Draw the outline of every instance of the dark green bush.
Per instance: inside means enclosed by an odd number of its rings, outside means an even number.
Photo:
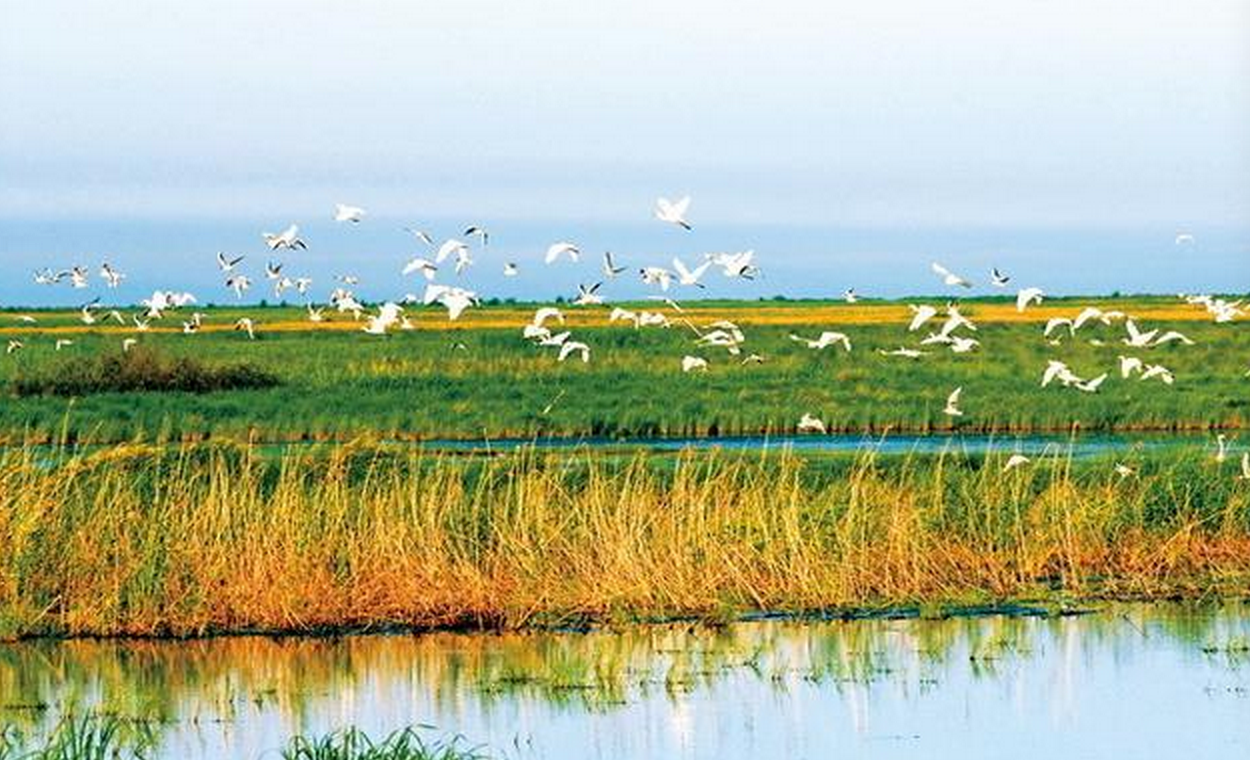
[[[135,347],[129,351],[74,358],[42,369],[31,374],[18,374],[12,381],[12,392],[18,396],[79,396],[115,392],[176,392],[205,393],[228,390],[269,388],[280,384],[276,375],[245,363],[212,365],[191,357],[171,357],[149,348]]]

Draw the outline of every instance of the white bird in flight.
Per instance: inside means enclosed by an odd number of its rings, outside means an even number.
[[[1020,289],[1017,294],[1016,303],[1017,311],[1021,313],[1025,311],[1026,307],[1030,305],[1040,305],[1045,294],[1042,289],[1035,287]]]
[[[692,200],[688,195],[674,202],[662,197],[657,199],[655,215],[659,220],[679,226],[687,230],[691,230],[691,226],[684,217]]]
[[[292,224],[282,232],[277,234],[271,233],[262,233],[262,237],[271,250],[275,250],[280,248],[293,249],[307,249],[305,241],[298,236],[299,230],[298,225]]]
[[[678,278],[679,284],[687,286],[693,286],[701,288],[706,288],[699,280],[712,263],[710,260],[706,260],[692,271],[678,258],[674,257],[672,261],[673,266]]]
[[[567,242],[558,242],[548,247],[544,258],[545,264],[553,264],[561,255],[567,255],[570,260],[574,262],[578,261],[580,257],[580,249],[574,244]]]
[[[340,203],[335,205],[334,217],[334,221],[339,222],[359,223],[367,213],[362,207]]]
[[[933,272],[942,278],[944,284],[948,286],[956,286],[966,288],[972,288],[972,283],[968,280],[955,274],[937,262],[932,262],[931,267]]]
[[[627,267],[616,265],[613,255],[610,251],[604,253],[601,268],[605,277],[609,279],[614,279],[620,274],[627,271]]]

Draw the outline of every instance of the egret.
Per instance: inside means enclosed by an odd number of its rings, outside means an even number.
[[[242,317],[235,322],[234,330],[246,332],[250,340],[255,340],[255,326],[253,320],[247,317]]]
[[[792,333],[788,336],[791,340],[802,343],[811,349],[820,350],[839,342],[844,348],[846,352],[850,352],[852,349],[850,338],[846,334],[834,331],[824,331],[815,339],[807,339]]]
[[[452,238],[443,242],[436,252],[435,261],[437,264],[441,264],[448,258],[453,255],[459,256],[462,251],[467,251],[467,245],[461,241]]]
[[[991,275],[991,282],[993,286],[1000,288],[1005,288],[1011,279],[1010,276],[1003,274],[996,268],[992,268]]]
[[[687,355],[682,358],[681,365],[683,373],[688,373],[697,370],[702,371],[706,371],[709,367],[707,360],[701,357]]]
[[[560,348],[558,360],[562,362],[569,356],[575,352],[579,352],[583,363],[588,363],[590,358],[590,347],[585,343],[574,341],[566,341]]]
[[[827,429],[825,423],[820,419],[808,413],[804,413],[800,419],[797,426],[798,432],[810,432],[823,434],[827,434]]]
[[[406,264],[401,271],[401,275],[407,275],[415,272],[419,272],[429,281],[433,281],[437,273],[438,267],[433,261],[420,257],[415,257]]]
[[[913,316],[908,328],[909,332],[914,332],[929,320],[938,314],[938,310],[934,307],[924,304],[917,305],[913,304],[908,304],[909,308],[912,312]]]
[[[932,262],[931,267],[933,272],[942,278],[944,284],[948,286],[956,286],[966,288],[972,288],[972,283],[968,280],[955,274],[937,262]]]
[[[567,255],[570,260],[574,262],[578,261],[580,257],[580,249],[574,244],[567,242],[559,242],[548,247],[544,258],[545,264],[553,264],[561,255]]]
[[[298,248],[303,250],[307,248],[305,241],[298,236],[299,229],[296,224],[292,224],[282,232],[277,234],[269,233],[262,233],[262,237],[271,250],[275,250],[281,248],[285,248],[291,250]]]
[[[578,296],[571,302],[577,306],[597,305],[603,303],[603,297],[597,292],[602,285],[601,281],[589,285],[583,284],[578,284]]]
[[[684,263],[678,258],[674,257],[672,261],[673,266],[678,278],[679,284],[687,286],[693,286],[701,288],[706,288],[699,280],[712,263],[709,259],[693,270],[688,269]]]
[[[1129,337],[1122,340],[1124,344],[1133,347],[1148,347],[1158,332],[1158,329],[1145,332],[1141,332],[1138,328],[1134,320],[1128,318],[1125,323],[1125,327]]]
[[[475,225],[467,228],[462,235],[467,238],[478,236],[482,241],[483,248],[484,247],[488,246],[489,234],[485,228]]]
[[[333,217],[335,222],[340,222],[359,223],[366,214],[366,210],[358,206],[348,205],[340,203],[335,205],[335,209]]]
[[[962,385],[953,390],[947,398],[943,411],[944,414],[954,417],[963,415],[963,411],[959,409],[957,405],[962,391]]]
[[[1028,457],[1021,454],[1013,454],[1008,459],[1002,471],[1006,472],[1021,466],[1027,464],[1031,461]]]
[[[610,251],[604,253],[601,268],[604,275],[607,279],[614,279],[620,274],[627,271],[627,267],[616,265],[613,255]]]
[[[246,257],[242,255],[234,258],[227,258],[224,253],[218,252],[216,257],[217,263],[221,272],[226,273],[230,272]]]
[[[639,269],[643,283],[651,285],[658,284],[663,292],[669,289],[673,275],[674,274],[665,268],[650,266]]]
[[[690,196],[686,196],[672,203],[667,199],[662,197],[657,199],[655,214],[656,218],[665,222],[677,225],[687,230],[691,230],[691,225],[686,221],[685,216],[691,202]]]
[[[1031,304],[1040,305],[1045,294],[1042,289],[1035,287],[1030,287],[1019,290],[1017,294],[1016,303],[1017,311],[1021,313],[1025,311],[1026,307]]]
[[[99,270],[99,274],[106,284],[107,288],[117,288],[126,276],[113,268],[108,262],[104,262]]]

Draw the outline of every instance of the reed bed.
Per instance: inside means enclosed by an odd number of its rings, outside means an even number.
[[[1106,596],[1145,598],[1244,591],[1250,575],[1250,485],[1236,478],[1236,466],[1180,452],[1135,462],[1140,474],[1121,480],[1106,461],[1076,461],[1060,455],[1005,473],[999,456],[805,458],[783,454],[603,457],[590,451],[547,455],[524,449],[494,458],[458,458],[372,444],[292,451],[273,457],[233,444],[172,447],[122,446],[89,453],[30,448],[0,452],[0,634],[7,638],[46,635],[198,635],[222,632],[465,626],[512,628],[590,620],[633,620],[678,615],[724,618],[747,610],[797,610]]]

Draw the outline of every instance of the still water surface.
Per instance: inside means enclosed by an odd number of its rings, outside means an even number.
[[[1213,606],[1111,606],[1083,616],[741,622],[717,630],[666,625],[587,633],[374,635],[323,639],[226,638],[188,642],[33,642],[0,646],[0,722],[36,732],[73,704],[159,721],[164,758],[269,758],[294,733],[319,734],[350,724],[378,734],[413,723],[437,726],[430,737],[459,733],[494,756],[522,758],[908,758],[941,756],[965,758],[1250,757],[1250,602]]]

